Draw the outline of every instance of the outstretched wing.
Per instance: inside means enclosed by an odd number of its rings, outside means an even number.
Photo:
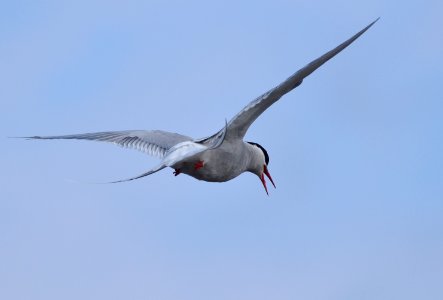
[[[126,179],[109,182],[107,183],[117,183],[129,181],[134,180],[150,175],[159,171],[167,167],[172,167],[176,164],[187,160],[198,155],[202,152],[209,150],[214,149],[202,144],[191,141],[186,141],[178,144],[174,146],[167,152],[165,156],[162,160],[159,165],[140,175]]]
[[[353,36],[335,48],[318,58],[299,70],[280,84],[252,101],[231,120],[228,125],[227,139],[243,138],[251,124],[269,107],[283,96],[301,84],[304,79],[322,65],[344,49],[352,43],[373,25],[378,19],[377,19]]]
[[[159,171],[165,168],[166,166],[162,164],[160,164],[154,168],[144,173],[137,176],[125,179],[109,182],[106,183],[117,183],[130,181],[134,180],[150,175]]]
[[[87,140],[107,142],[116,144],[123,147],[139,150],[149,155],[156,156],[161,158],[164,157],[168,150],[178,143],[192,140],[192,138],[175,133],[157,130],[129,130],[127,131],[115,131],[67,135],[55,136],[39,136],[25,137],[31,139],[68,139]]]
[[[200,141],[194,141],[188,140],[175,144],[166,151],[162,160],[159,165],[148,171],[140,175],[133,177],[121,180],[114,181],[108,183],[116,183],[134,180],[150,175],[159,171],[166,167],[172,167],[176,164],[186,160],[201,153],[201,152],[218,148],[223,142],[226,134],[227,128],[227,122],[225,127],[214,135],[209,138],[204,139]]]

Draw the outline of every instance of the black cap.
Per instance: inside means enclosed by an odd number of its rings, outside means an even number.
[[[265,162],[267,166],[269,163],[269,156],[267,152],[260,144],[252,142],[246,142],[252,145],[254,145],[260,148],[262,151],[265,157]]]

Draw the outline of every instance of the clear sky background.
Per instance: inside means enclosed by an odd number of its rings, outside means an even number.
[[[441,1],[227,1],[18,1],[0,3],[0,186],[0,299],[360,299],[443,299],[443,90],[443,6]],[[250,129],[246,139],[261,143],[271,155],[269,169],[278,187],[267,196],[257,176],[246,173],[227,183],[204,183],[184,175],[173,177],[171,168],[137,181],[111,185],[88,185],[70,181],[110,181],[140,174],[157,163],[155,158],[108,144],[78,141],[30,141],[5,138],[9,136],[50,135],[126,129],[163,129],[201,138],[213,133],[251,100],[283,80],[299,68],[351,36],[379,16],[380,21],[352,45],[305,80],[303,84],[265,112]]]

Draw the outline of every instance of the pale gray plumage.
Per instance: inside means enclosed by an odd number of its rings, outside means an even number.
[[[73,139],[82,140],[99,141],[113,143],[122,147],[140,151],[152,156],[156,156],[162,158],[171,147],[181,142],[193,140],[191,138],[180,134],[157,130],[127,130],[125,131],[118,131],[102,132],[78,134],[51,136],[39,136],[27,137],[33,139]]]
[[[352,43],[373,25],[380,18],[378,18],[353,36],[338,46],[311,62],[301,69],[296,72],[277,86],[258,97],[241,110],[228,124],[228,128],[227,139],[243,138],[251,124],[256,120],[258,116],[283,96],[301,84],[304,78],[305,78],[312,73],[322,65],[344,49]]]
[[[264,174],[268,177],[275,186],[267,168],[269,157],[265,149],[256,143],[246,143],[243,139],[250,125],[269,107],[283,96],[301,84],[304,79],[326,62],[351,44],[375,23],[377,19],[340,45],[311,62],[296,72],[280,84],[258,97],[241,110],[225,127],[215,134],[209,137],[201,139],[193,139],[184,135],[157,130],[144,131],[140,130],[91,133],[56,136],[40,136],[28,137],[35,139],[78,139],[111,142],[123,147],[136,149],[151,155],[158,156],[162,159],[159,165],[141,175],[117,182],[126,181],[140,178],[156,172],[166,167],[171,167],[175,169],[175,174],[185,173],[200,180],[215,182],[223,182],[234,178],[244,172],[252,172],[260,178],[267,192]]]

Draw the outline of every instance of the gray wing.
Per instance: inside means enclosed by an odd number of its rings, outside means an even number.
[[[227,121],[225,119],[225,126],[220,130],[218,132],[211,136],[195,140],[196,143],[200,143],[207,146],[209,149],[213,149],[217,148],[223,143],[227,133],[228,125]]]
[[[166,166],[161,164],[160,165],[144,173],[137,176],[121,180],[120,180],[109,182],[106,183],[118,183],[130,181],[134,180],[150,175],[159,171],[165,168]]]
[[[182,144],[181,143],[177,143],[172,146],[165,152],[164,157],[160,164],[148,171],[140,175],[133,177],[121,180],[114,181],[108,183],[117,183],[129,181],[134,180],[150,175],[159,171],[172,164],[177,163],[176,159],[178,158],[182,160],[185,159],[191,155],[195,155],[199,152],[218,148],[223,142],[226,134],[227,128],[227,122],[224,128],[212,136],[208,138],[198,141],[191,142],[193,143],[205,145],[206,149],[191,153],[184,153],[174,158],[171,160],[167,160],[173,152],[178,150]],[[184,140],[184,142],[191,141],[189,140]],[[183,155],[183,154],[187,154],[187,156]]]
[[[157,130],[130,130],[126,131],[118,131],[102,132],[78,134],[55,136],[39,136],[25,137],[31,139],[68,139],[87,140],[107,142],[113,143],[126,148],[136,149],[152,156],[163,157],[170,148],[179,143],[192,140],[192,138],[175,133]]]
[[[252,101],[231,120],[228,125],[227,139],[243,138],[251,124],[269,107],[283,96],[301,84],[304,79],[322,65],[344,49],[352,43],[373,25],[379,18],[377,19],[353,36],[335,48],[318,58],[299,70],[280,84]]]

